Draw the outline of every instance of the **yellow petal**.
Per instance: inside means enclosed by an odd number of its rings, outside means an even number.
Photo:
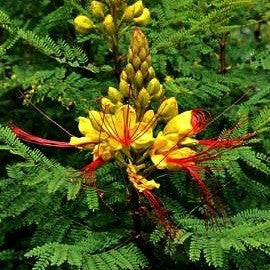
[[[151,190],[155,188],[159,188],[160,186],[160,184],[155,182],[154,180],[147,181],[145,178],[143,181],[142,181],[145,188]]]
[[[104,113],[102,113],[98,111],[90,110],[89,113],[89,118],[91,122],[91,123],[95,130],[99,130],[98,131],[103,129],[104,121],[105,116]]]
[[[86,135],[88,133],[94,132],[93,131],[93,130],[95,131],[91,123],[90,119],[83,117],[79,117],[78,120],[79,118],[79,123],[78,127],[81,134]]]
[[[131,138],[133,141],[134,142],[130,145],[136,150],[139,150],[147,148],[151,145],[154,140],[153,136],[153,132],[150,124],[148,124],[141,122],[142,123],[138,123],[130,130]]]
[[[149,154],[151,155],[151,159],[153,163],[158,169],[163,170],[161,169],[166,169],[167,167],[166,157],[165,156],[161,154],[153,155]]]
[[[168,158],[171,159],[180,159],[189,157],[195,155],[196,153],[195,151],[187,147],[182,147],[184,148],[177,149],[173,151],[170,154],[169,152]]]
[[[136,113],[134,109],[134,108],[129,105],[124,105],[122,106],[116,110],[115,115],[115,122],[114,124],[117,131],[118,137],[121,137],[119,138],[124,139],[127,135],[129,132],[129,130],[133,128],[136,122]]]
[[[198,145],[199,141],[198,143],[198,140],[195,139],[190,137],[185,137],[184,139],[180,141],[180,144],[183,145],[188,145],[186,146],[191,145]]]
[[[113,156],[113,150],[109,144],[105,143],[101,143],[101,144],[96,145],[93,151],[94,159],[95,160],[100,157],[105,161],[106,161],[112,158]]]
[[[81,147],[79,146],[83,147],[81,148],[93,149],[94,145],[95,145],[91,140],[86,137],[71,137],[70,140],[70,145]]]
[[[159,153],[163,153],[173,149],[175,146],[176,148],[179,139],[179,135],[176,133],[175,133],[164,135],[163,132],[159,132],[159,133],[153,144],[153,149]]]
[[[186,111],[182,113],[177,115],[170,120],[167,124],[164,129],[164,134],[177,133],[182,136],[185,136],[192,135],[192,132],[193,128],[191,123],[192,115],[192,111],[190,110],[191,111]]]
[[[112,148],[116,151],[116,150],[120,150],[123,146],[119,141],[115,139],[110,137],[108,140],[108,142]]]

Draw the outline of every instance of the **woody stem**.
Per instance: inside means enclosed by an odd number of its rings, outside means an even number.
[[[115,67],[114,72],[117,77],[118,78],[119,78],[121,71],[121,60],[119,50],[119,38],[118,33],[119,29],[118,20],[118,15],[116,10],[114,6],[112,6],[112,9],[111,9],[114,22],[116,29],[115,28],[115,33],[112,34],[112,53],[115,65]]]
[[[131,199],[133,211],[133,222],[135,234],[135,235],[136,242],[137,240],[139,245],[141,241],[141,223],[139,207],[140,207],[139,202],[139,198],[138,194],[134,188],[132,187],[132,195]]]

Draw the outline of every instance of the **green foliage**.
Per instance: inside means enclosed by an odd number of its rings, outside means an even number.
[[[137,239],[133,223],[131,196],[124,170],[113,163],[108,163],[96,171],[96,186],[85,185],[85,178],[78,169],[91,162],[91,154],[76,150],[49,149],[33,146],[20,142],[5,124],[11,120],[35,135],[63,140],[65,135],[35,111],[28,101],[38,106],[48,115],[73,133],[78,135],[76,118],[85,115],[89,109],[97,108],[97,100],[106,93],[109,86],[117,87],[118,79],[114,72],[114,60],[105,40],[97,32],[82,36],[75,33],[72,21],[77,14],[88,14],[89,2],[77,0],[57,1],[46,0],[34,1],[0,1],[0,195],[0,269],[37,269],[191,269],[266,270],[270,268],[270,214],[269,210],[270,188],[269,180],[270,122],[270,99],[269,0],[227,0],[205,1],[189,0],[177,1],[171,0],[143,1],[151,12],[151,23],[143,29],[149,40],[153,62],[158,78],[163,81],[167,96],[176,96],[181,111],[200,108],[210,111],[212,122],[198,138],[212,138],[219,137],[234,138],[250,133],[257,133],[246,145],[218,153],[218,160],[204,162],[206,170],[202,176],[214,195],[220,198],[219,205],[225,216],[205,221],[205,205],[199,199],[194,187],[194,181],[183,171],[175,172],[159,171],[148,176],[161,184],[156,194],[166,209],[178,229],[173,236],[169,236],[160,225],[153,222],[145,213],[153,214],[145,199],[140,198],[143,239]],[[124,56],[127,51],[131,29],[127,28],[121,37],[120,49]],[[221,41],[225,41],[225,67],[221,67]],[[123,66],[126,59],[120,59]]]

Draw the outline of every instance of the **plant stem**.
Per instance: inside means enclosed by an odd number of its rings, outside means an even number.
[[[113,18],[113,19],[115,26],[115,33],[111,36],[112,40],[112,53],[115,65],[115,67],[114,72],[117,77],[118,78],[119,78],[121,71],[121,59],[119,51],[119,38],[118,33],[119,31],[118,16],[116,8],[113,6],[111,7],[111,11]]]
[[[136,190],[132,187],[132,195],[131,199],[133,211],[133,222],[135,234],[135,240],[139,243],[137,244],[142,244],[141,225],[140,213],[139,208],[140,207],[138,194],[137,194]]]
[[[227,73],[226,60],[226,39],[224,35],[219,41],[220,52],[219,53],[220,68],[220,72],[221,74],[225,74]]]

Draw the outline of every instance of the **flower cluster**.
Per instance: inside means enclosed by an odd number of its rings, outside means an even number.
[[[74,26],[76,31],[81,34],[87,34],[93,31],[97,31],[101,33],[104,31],[110,35],[116,34],[125,23],[133,23],[139,26],[144,26],[148,24],[150,20],[150,11],[146,8],[144,6],[142,1],[136,1],[133,5],[128,5],[126,1],[122,1],[110,0],[109,2],[100,0],[102,1],[91,1],[90,6],[92,17],[84,15],[78,15],[74,20]]]
[[[220,148],[229,148],[243,145],[251,135],[232,139],[213,139],[199,140],[194,137],[207,127],[207,113],[201,109],[194,109],[180,113],[175,97],[165,98],[163,88],[156,76],[152,64],[147,39],[140,29],[134,29],[128,54],[128,62],[120,76],[120,81],[118,89],[109,87],[107,96],[102,98],[100,110],[90,110],[88,117],[79,117],[79,130],[82,135],[81,137],[71,137],[69,143],[46,140],[31,135],[14,126],[10,126],[18,137],[27,141],[49,146],[64,147],[73,147],[93,152],[93,162],[82,169],[85,174],[91,177],[96,169],[112,159],[122,168],[125,168],[128,178],[135,189],[148,200],[160,222],[166,229],[170,227],[168,223],[168,216],[154,195],[153,190],[159,188],[159,184],[152,179],[147,179],[153,170],[185,170],[197,184],[203,199],[208,206],[208,210],[212,213],[213,197],[200,174],[204,167],[202,163],[217,157]],[[136,4],[127,8],[132,14],[138,14]],[[152,109],[153,102],[160,103],[157,110]],[[94,0],[91,5],[97,5]],[[157,123],[160,123],[157,131]],[[100,17],[104,13],[100,12]]]

